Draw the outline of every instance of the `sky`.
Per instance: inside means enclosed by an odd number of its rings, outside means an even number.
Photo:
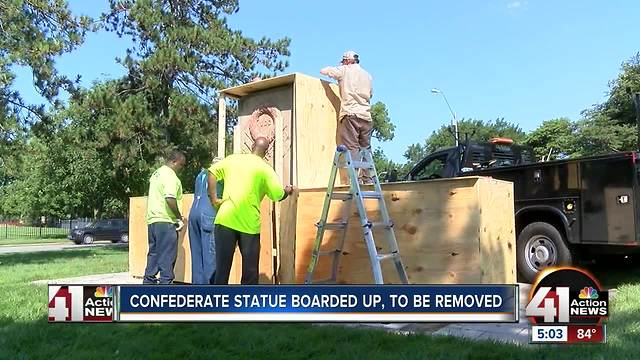
[[[578,121],[581,111],[606,99],[607,83],[619,74],[621,63],[640,51],[637,23],[640,2],[633,0],[606,1],[578,0],[555,1],[549,0],[353,1],[240,0],[240,11],[229,18],[229,24],[249,37],[258,38],[265,36],[274,39],[287,37],[291,39],[289,67],[284,73],[299,72],[322,78],[318,70],[327,65],[336,65],[345,50],[354,50],[360,54],[361,64],[373,77],[374,97],[371,102],[381,101],[387,105],[392,122],[396,125],[395,138],[389,142],[378,144],[393,161],[404,162],[403,154],[409,144],[422,143],[435,130],[451,121],[452,116],[443,98],[430,92],[432,88],[442,89],[457,117],[490,120],[502,117],[530,132],[544,121],[563,116]],[[60,72],[70,75],[80,74],[87,88],[93,81],[123,76],[125,70],[115,62],[115,57],[124,55],[128,42],[110,33],[89,34],[81,48],[60,58],[57,63]],[[107,0],[74,0],[69,2],[74,13],[96,16],[107,7]],[[30,74],[21,69],[15,87],[24,94],[27,101],[37,101]]]

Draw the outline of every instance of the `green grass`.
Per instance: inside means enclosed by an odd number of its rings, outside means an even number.
[[[594,273],[605,278],[607,283],[618,287],[618,292],[613,304],[608,329],[608,344],[566,347],[552,346],[521,347],[487,342],[474,342],[448,337],[410,336],[396,335],[377,330],[350,329],[338,326],[319,327],[305,324],[49,324],[46,319],[47,287],[29,284],[33,280],[59,278],[97,273],[119,272],[127,270],[127,248],[114,248],[71,251],[0,255],[0,359],[49,359],[123,357],[134,359],[230,358],[253,359],[304,359],[311,358],[334,359],[570,359],[582,358],[595,359],[624,359],[636,357],[640,350],[640,266],[625,264],[614,270],[608,268],[594,269]]]
[[[7,245],[24,245],[37,244],[60,243],[67,243],[71,244],[72,242],[65,238],[42,238],[20,237],[15,237],[5,238],[0,235],[0,246]]]

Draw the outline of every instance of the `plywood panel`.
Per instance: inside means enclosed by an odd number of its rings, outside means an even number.
[[[294,150],[295,154],[297,185],[301,189],[327,186],[336,148],[336,133],[340,101],[339,90],[337,86],[313,77],[297,74],[295,84],[295,112],[296,146]]]
[[[484,283],[503,283],[506,278],[516,282],[516,249],[515,216],[505,216],[505,214],[514,214],[513,183],[484,178],[483,181],[479,181],[477,185],[481,217],[480,236],[480,252],[479,257],[484,260],[480,262],[481,275]]]
[[[226,99],[224,95],[220,94],[218,101],[218,125],[217,129],[218,133],[218,144],[217,156],[223,158],[226,154],[225,148],[226,128]]]
[[[273,221],[273,209],[272,203],[266,196],[261,203],[261,223],[260,246],[260,260],[259,265],[260,279],[260,283],[270,284],[274,282],[274,267],[273,250],[274,246],[273,231],[274,222]]]
[[[296,243],[296,229],[298,201],[299,193],[296,191],[281,203],[281,213],[279,235],[279,241],[277,250],[278,256],[278,282],[282,284],[291,284],[295,283],[295,265]]]
[[[508,222],[496,227],[482,221],[480,210],[490,206],[502,207],[503,212],[506,205],[498,205],[500,192],[505,188],[499,189],[491,202],[480,198],[476,184],[487,180],[480,178],[460,178],[445,180],[392,184],[386,184],[383,188],[386,203],[395,226],[395,231],[403,261],[411,283],[478,283],[487,280],[501,283],[515,281],[511,274],[515,269],[515,263],[505,260],[502,268],[493,272],[485,279],[479,270],[483,261],[492,261],[486,256],[511,256],[515,262],[515,253],[491,253],[491,242],[485,245],[480,242],[492,237],[494,245],[503,239],[508,239],[513,230],[509,228]],[[295,275],[298,283],[303,282],[316,232],[314,224],[318,222],[325,195],[324,189],[300,191],[297,212]],[[359,226],[356,207],[352,205],[350,223],[339,269],[338,282],[354,284],[373,283],[373,278],[361,230]],[[329,278],[331,262],[328,256],[320,259],[315,275],[316,279]],[[391,262],[386,262],[382,268],[386,283],[398,283],[399,279]],[[322,250],[334,249],[339,234],[325,234]],[[338,219],[346,202],[334,202],[330,211],[329,221]],[[374,235],[380,252],[385,252],[387,247],[382,231],[376,231]],[[377,201],[367,199],[367,208],[371,211],[373,220],[380,215],[375,210]],[[487,236],[481,237],[481,226],[486,228]],[[485,252],[480,252],[481,245],[485,246]]]
[[[221,91],[222,94],[228,95],[233,97],[240,98],[256,92],[293,83],[295,76],[299,74],[296,73],[294,74],[289,74],[267,79],[262,80],[241,85],[231,88],[226,89]]]
[[[146,265],[146,258],[148,250],[148,235],[145,215],[146,213],[146,197],[131,197],[129,203],[129,271],[130,275],[139,278],[143,277]]]

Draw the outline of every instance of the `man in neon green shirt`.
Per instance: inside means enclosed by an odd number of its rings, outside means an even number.
[[[260,205],[265,195],[275,202],[283,200],[294,191],[291,185],[283,187],[274,170],[263,160],[269,145],[268,139],[262,138],[257,138],[254,143],[251,154],[234,154],[213,165],[209,169],[209,195],[214,206],[219,207],[215,220],[214,236],[216,240],[215,246],[216,252],[216,267],[215,284],[228,284],[229,275],[237,242],[242,256],[242,284],[258,284],[259,274],[258,270],[260,247]],[[215,189],[217,180],[224,180],[224,187],[222,199],[218,198]]]
[[[184,167],[185,161],[184,153],[177,151],[172,151],[169,156],[167,162],[151,175],[150,179],[146,218],[148,226],[148,239],[149,247],[143,284],[170,284],[174,278],[174,269],[177,253],[177,224],[184,221],[179,209],[182,201],[182,186],[180,180],[175,173]],[[159,280],[155,277],[160,274]]]

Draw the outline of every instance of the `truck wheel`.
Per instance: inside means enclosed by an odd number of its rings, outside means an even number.
[[[526,282],[533,283],[539,271],[549,266],[570,265],[572,262],[572,256],[570,251],[565,243],[561,234],[553,225],[545,222],[535,222],[526,226],[519,234],[517,244],[517,267],[520,274]]]

